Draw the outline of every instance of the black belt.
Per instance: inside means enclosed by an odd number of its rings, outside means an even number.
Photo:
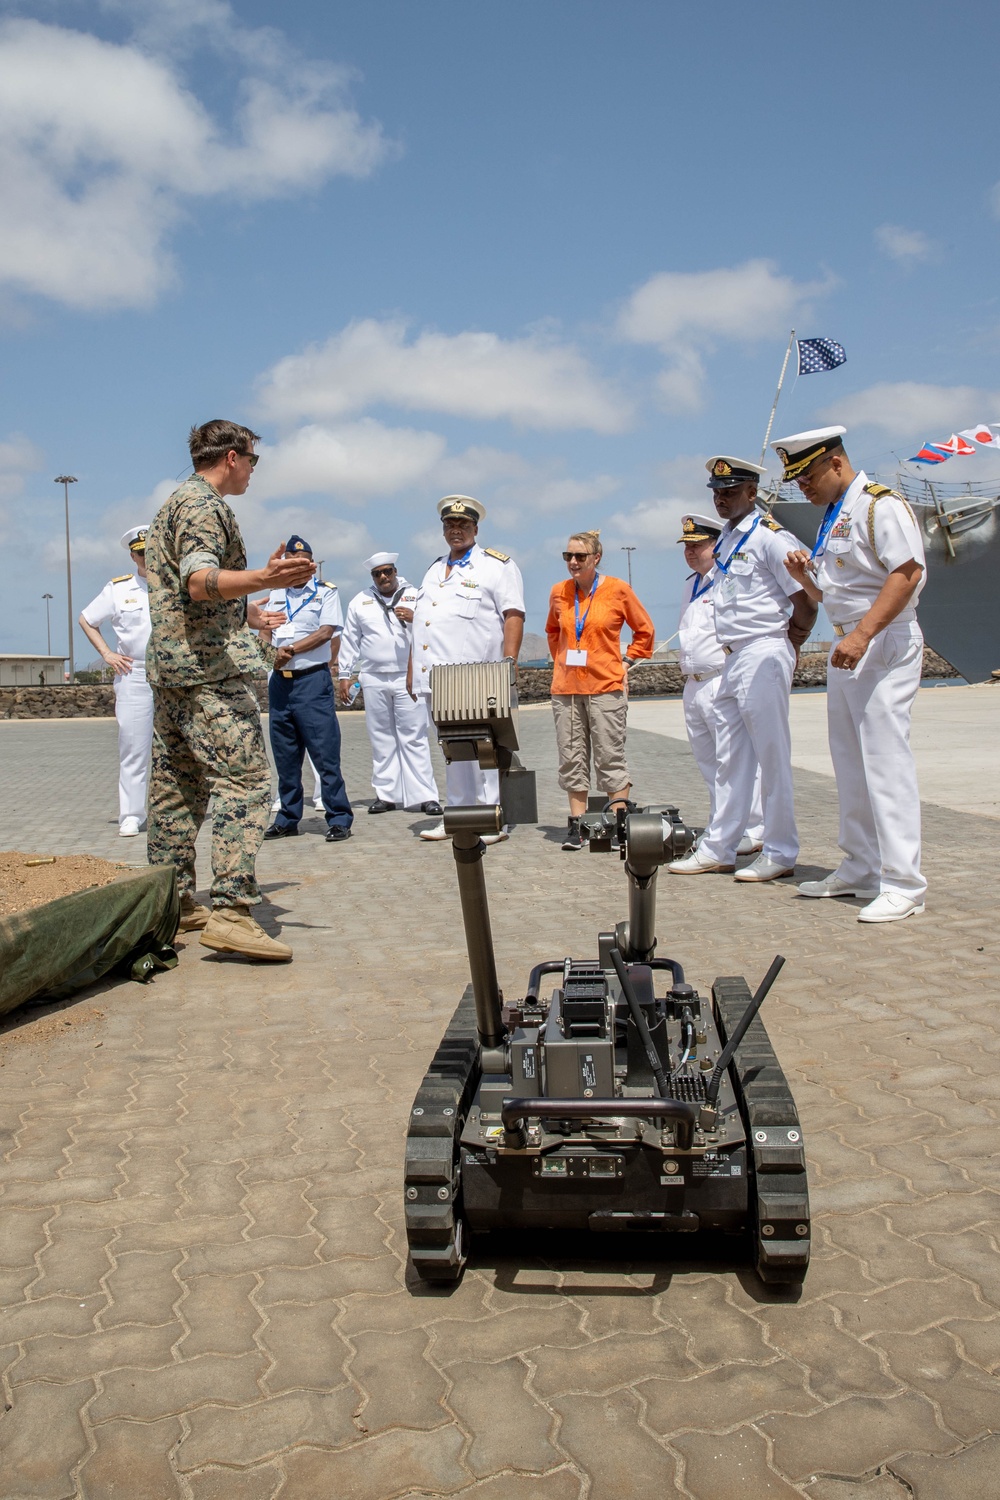
[[[288,679],[304,677],[312,673],[325,670],[329,675],[330,669],[330,662],[315,664],[295,671],[284,669],[275,669],[283,678]]]

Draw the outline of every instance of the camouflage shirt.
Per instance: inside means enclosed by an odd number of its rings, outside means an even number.
[[[207,481],[196,474],[175,489],[156,515],[146,540],[151,629],[146,661],[148,681],[164,687],[186,687],[252,675],[263,666],[257,640],[246,624],[246,599],[195,601],[189,595],[187,585],[190,574],[208,567],[244,571],[247,560],[243,540],[232,508]]]

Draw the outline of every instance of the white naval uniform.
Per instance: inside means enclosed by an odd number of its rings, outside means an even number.
[[[119,825],[130,816],[145,821],[150,758],[153,728],[153,693],[146,680],[145,655],[151,627],[146,579],[130,573],[111,580],[97,597],[82,612],[87,623],[97,628],[110,619],[116,638],[116,652],[132,658],[133,665],[129,673],[115,675],[114,682],[116,719],[118,724],[119,772]]]
[[[707,786],[710,805],[709,824],[714,816],[719,765],[718,741],[722,725],[715,706],[726,657],[716,634],[713,589],[719,574],[714,567],[703,577],[695,572],[686,580],[682,599],[678,635],[680,669],[685,678],[683,702],[686,729],[693,756]],[[755,778],[751,811],[745,835],[756,843],[762,841],[763,829],[759,765]]]
[[[789,598],[802,589],[785,568],[786,554],[801,545],[793,535],[754,511],[737,523],[726,523],[718,544],[719,575],[712,589],[717,639],[728,651],[714,705],[721,724],[717,746],[719,760],[715,814],[701,841],[700,850],[725,864],[731,864],[750,815],[757,764],[761,773],[763,813],[763,856],[790,870],[795,864],[799,849],[794,810],[788,701],[796,656],[787,633],[792,607]]]
[[[869,611],[890,572],[913,559],[924,569],[912,601],[872,642],[855,670],[827,667],[828,732],[840,807],[839,843],[846,856],[836,874],[853,885],[897,892],[919,903],[927,887],[920,870],[921,827],[917,775],[909,740],[911,711],[922,673],[923,641],[914,606],[927,576],[921,531],[904,499],[880,487],[878,497],[866,492],[867,475],[856,474],[818,560],[816,578],[830,622],[845,633]]]
[[[436,664],[495,661],[503,658],[504,611],[525,611],[523,584],[519,569],[513,561],[473,543],[465,562],[453,565],[447,578],[448,555],[438,558],[426,572],[417,597],[413,627],[413,691],[421,696],[430,726],[430,672]],[[499,800],[499,772],[482,770],[475,761],[449,762],[446,775],[448,805],[496,804]]]
[[[411,626],[399,619],[393,611],[399,606],[414,609],[417,598],[417,589],[400,578],[398,591],[388,600],[373,585],[354,596],[348,607],[342,636],[338,670],[341,681],[349,679],[357,667],[364,696],[366,725],[372,749],[372,785],[377,798],[404,808],[439,800],[431,762],[428,719],[423,700],[414,701],[406,687],[406,671],[411,649]]]

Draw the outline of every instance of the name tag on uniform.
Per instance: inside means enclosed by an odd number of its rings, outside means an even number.
[[[295,629],[294,624],[287,622],[284,624],[280,625],[274,630],[273,635],[274,640],[279,641],[289,641],[294,639]]]
[[[588,652],[584,649],[567,649],[565,656],[565,664],[570,667],[585,667],[587,664]]]

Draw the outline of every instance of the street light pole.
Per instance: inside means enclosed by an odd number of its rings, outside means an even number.
[[[53,597],[51,593],[46,593],[42,596],[46,603],[47,644],[47,655],[51,656],[51,638],[50,615],[49,602]]]
[[[74,623],[73,616],[71,564],[68,489],[69,484],[77,482],[76,477],[67,474],[56,477],[54,481],[64,486],[65,516],[66,558],[68,613],[69,678],[71,686],[75,679],[75,664],[73,640]]]
[[[626,551],[627,555],[628,579],[630,589],[632,584],[631,563],[631,555],[637,548],[634,546],[624,546],[620,549]]]

